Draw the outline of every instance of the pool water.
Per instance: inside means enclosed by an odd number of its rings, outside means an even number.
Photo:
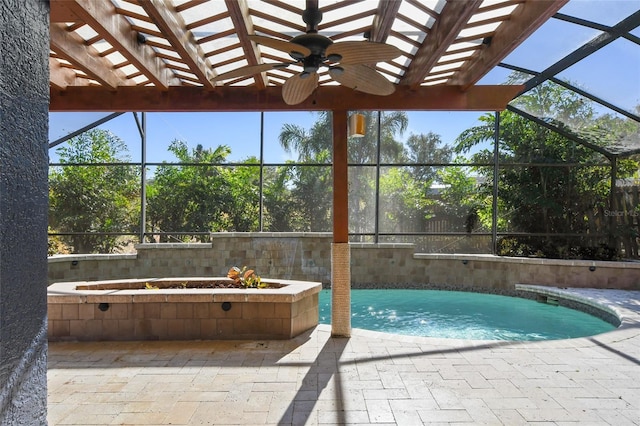
[[[444,338],[487,340],[545,340],[574,338],[599,334],[615,329],[613,325],[596,317],[580,311],[521,298],[468,292],[429,290],[356,290],[351,292],[352,314],[352,327],[357,328],[398,334]],[[331,290],[322,290],[319,297],[320,324],[331,324]]]

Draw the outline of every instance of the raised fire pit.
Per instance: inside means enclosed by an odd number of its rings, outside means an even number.
[[[204,340],[227,339],[290,339],[318,324],[318,295],[322,283],[285,280],[272,281],[264,278],[267,288],[240,288],[227,278],[182,277],[178,278],[153,278],[84,282],[67,282],[55,283],[48,287],[48,299],[49,341],[70,340]]]

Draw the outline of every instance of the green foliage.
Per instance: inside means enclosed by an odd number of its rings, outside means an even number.
[[[270,206],[269,211],[278,212],[280,218],[279,227],[284,227],[281,221],[283,215],[295,220],[288,227],[295,231],[330,231],[332,222],[332,179],[330,167],[314,166],[303,166],[290,167],[279,173],[286,173],[287,180],[286,184],[282,180],[284,176],[279,177],[279,185],[269,188],[270,200],[264,202]],[[291,152],[295,150],[298,154],[298,162],[316,164],[325,164],[329,166],[331,162],[332,140],[331,115],[326,112],[321,112],[311,129],[307,130],[292,124],[284,124],[279,135],[280,144],[286,151]],[[291,209],[275,205],[276,188],[281,188],[278,197],[286,197],[291,203]],[[285,188],[290,188],[290,192],[285,196]]]
[[[427,197],[425,189],[431,182],[422,182],[413,178],[409,171],[401,168],[389,168],[380,178],[380,227],[386,232],[408,232],[418,228],[426,220],[432,216],[429,208],[434,202]]]
[[[332,222],[332,204],[333,206],[332,189],[332,171],[330,167],[314,167],[298,166],[293,170],[292,177],[292,186],[291,193],[299,210],[299,227],[298,231],[326,232],[331,230]],[[321,162],[331,155],[325,151],[317,154],[317,159]]]
[[[263,283],[260,277],[256,274],[254,270],[248,270],[246,266],[241,269],[235,266],[229,269],[227,276],[237,284],[243,287],[248,288],[263,288],[267,287],[267,284]]]
[[[447,145],[443,145],[440,136],[432,132],[418,135],[411,134],[407,140],[407,155],[410,162],[421,164],[434,163],[434,164],[443,163],[450,163],[452,156],[452,148]],[[437,168],[429,166],[417,166],[412,168],[414,177],[418,180],[424,182],[436,180]]]
[[[348,163],[359,165],[372,165],[378,163],[378,128],[380,133],[380,139],[379,162],[384,163],[394,163],[406,161],[405,149],[399,139],[406,130],[408,123],[408,118],[405,112],[396,111],[379,113],[371,111],[360,111],[365,117],[366,129],[364,137],[350,138],[348,142]],[[350,169],[349,176],[349,223],[350,231],[360,233],[373,232],[375,224],[375,173],[373,168],[359,168],[355,167]],[[410,225],[406,222],[424,214],[413,205],[420,205],[420,200],[413,203],[406,199],[410,193],[409,188],[404,195],[397,187],[398,178],[397,174],[386,171],[381,171],[380,182],[380,195],[381,211],[385,212],[381,217],[380,229],[407,229]],[[410,210],[402,211],[405,206]],[[412,185],[407,182],[407,189]]]
[[[139,213],[139,174],[136,166],[120,165],[104,165],[87,166],[80,163],[117,163],[129,161],[126,145],[114,135],[104,130],[95,129],[84,133],[68,141],[66,145],[56,150],[61,162],[69,165],[51,168],[49,176],[49,224],[52,229],[60,233],[71,232],[133,232],[137,224]],[[73,251],[78,253],[111,252],[118,246],[118,238],[114,236],[85,234],[60,237],[61,241],[73,247]]]
[[[290,183],[293,177],[293,167],[280,166],[273,168],[266,168],[263,175],[264,185],[263,195],[264,199],[264,229],[273,232],[290,232],[294,230],[298,230],[302,228],[301,222],[303,221],[297,208],[296,201],[290,189]]]
[[[321,162],[319,153],[330,153],[332,150],[332,138],[331,115],[326,112],[318,112],[318,119],[309,131],[297,125],[285,123],[283,126],[279,135],[279,141],[284,150],[290,153],[294,151],[298,152],[298,162],[307,162],[312,163]],[[331,156],[324,157],[324,162],[331,163]]]
[[[72,252],[72,248],[65,243],[61,237],[54,235],[48,236],[48,256],[51,256],[59,254],[69,254]],[[54,232],[49,226],[48,233],[52,233]]]
[[[260,174],[259,161],[254,157],[250,157],[242,162],[256,165],[255,167],[249,166],[226,168],[221,168],[221,173],[230,194],[230,204],[228,204],[226,213],[229,224],[226,230],[247,232],[259,230],[259,216],[260,205],[259,198]]]
[[[380,114],[380,162],[385,163],[398,162],[406,160],[403,144],[397,139],[405,133],[408,123],[408,118],[406,112],[395,111],[390,112],[384,112]],[[376,164],[378,153],[377,145],[378,141],[378,112],[370,111],[359,111],[365,118],[366,129],[364,137],[353,137],[348,140],[348,162],[354,164]]]
[[[611,147],[622,140],[636,140],[640,135],[640,124],[613,116],[596,117],[584,100],[556,85],[545,83],[515,101],[517,107],[548,118],[560,126],[566,126],[589,142],[586,147],[509,111],[500,113],[498,230],[507,233],[538,233],[554,237],[526,236],[499,240],[500,254],[554,257],[615,258],[616,252],[589,235],[603,233],[635,241],[638,230],[602,217],[609,205],[610,167],[593,146]],[[159,165],[147,185],[147,221],[154,232],[203,233],[199,240],[209,240],[208,232],[260,230],[261,193],[264,231],[330,231],[332,227],[332,115],[322,111],[309,130],[292,123],[283,125],[278,141],[287,152],[297,152],[300,165],[286,164],[262,169],[263,187],[260,193],[260,162],[255,156],[244,159],[242,167],[226,164],[231,150],[227,145],[204,149],[201,144],[191,149],[185,141],[174,140],[168,147],[179,163]],[[443,144],[438,134],[410,134],[405,144],[399,140],[409,125],[406,112],[364,112],[367,127],[365,137],[348,139],[350,232],[373,233],[376,205],[379,210],[379,230],[385,234],[437,229],[470,233],[490,230],[493,222],[493,166],[441,166],[450,163],[464,163],[470,160],[452,155],[474,152],[469,159],[475,163],[493,163],[493,149],[478,149],[494,139],[495,114],[482,115],[479,125],[461,132],[453,148]],[[89,131],[56,150],[65,166],[50,168],[50,232],[94,232],[94,234],[50,239],[50,253],[69,251],[65,244],[77,252],[111,251],[118,247],[117,237],[99,236],[95,232],[138,231],[140,176],[135,166],[109,165],[86,166],[79,163],[119,163],[128,161],[125,144],[107,131]],[[638,157],[618,160],[618,178],[638,176]],[[639,211],[633,200],[623,211]],[[555,237],[566,234],[580,234],[585,238]],[[377,170],[374,166],[379,162],[387,165]],[[417,165],[393,166],[405,162]]]
[[[465,231],[469,234],[481,226],[485,229],[490,229],[491,225],[491,198],[481,196],[476,187],[476,179],[468,174],[464,167],[457,166],[451,166],[438,170],[437,178],[443,185],[438,202],[441,206],[440,210],[443,214],[452,218],[458,218],[458,220],[453,222],[453,231]]]
[[[609,232],[599,210],[607,205],[610,181],[610,165],[587,165],[606,163],[607,159],[590,147],[577,143],[510,111],[500,113],[499,160],[501,166],[499,176],[499,231],[549,234],[590,233]],[[516,106],[536,115],[553,119],[574,127],[591,128],[604,125],[595,120],[593,110],[578,95],[554,84],[546,83],[517,99]],[[501,254],[553,257],[610,256],[610,251],[601,247],[602,242],[587,238],[579,239],[560,237],[550,238],[530,237],[502,239]],[[481,117],[481,125],[464,131],[457,140],[455,151],[459,153],[467,152],[484,142],[493,140],[495,119],[493,113]],[[620,161],[619,177],[628,176],[638,166],[636,161]],[[489,162],[494,154],[486,148],[471,156],[473,162]],[[487,199],[491,194],[491,186],[487,184],[480,188],[478,197]],[[476,168],[490,183],[493,172],[491,168]],[[606,147],[607,140],[599,139],[593,142]],[[606,119],[606,124],[613,128],[611,119]]]
[[[205,149],[200,145],[190,151],[186,143],[175,139],[168,148],[182,164],[177,166],[166,164],[158,166],[153,179],[149,184],[147,207],[147,217],[154,230],[181,232],[212,232],[228,230],[233,222],[228,212],[233,204],[233,195],[228,189],[227,175],[218,164],[224,162],[231,151],[228,146],[222,145],[214,149]],[[201,240],[208,240],[208,237],[201,237]]]

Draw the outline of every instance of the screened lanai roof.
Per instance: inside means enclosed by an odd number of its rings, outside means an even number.
[[[571,89],[603,112],[639,122],[640,86],[640,2],[636,0],[468,0],[462,1],[426,0],[120,0],[93,1],[77,0],[51,0],[51,111],[233,111],[370,109],[383,110],[467,110],[490,111],[503,109],[509,101],[545,82]],[[293,62],[289,51],[276,43],[257,43],[254,35],[285,42],[314,29],[335,43],[362,41],[391,44],[399,49],[399,56],[366,65],[393,85],[394,93],[382,96],[362,92],[349,81],[338,83],[326,68],[318,69],[318,85],[307,99],[293,106],[282,101],[282,90],[287,81],[303,72],[302,63],[284,67],[261,65]],[[609,154],[624,155],[640,152],[638,134],[630,133],[622,140],[611,141]],[[323,17],[315,29],[303,20],[304,10],[318,7]],[[259,67],[259,73],[218,80],[217,76],[245,67]],[[521,87],[504,85],[506,75],[515,70],[527,76]],[[556,126],[552,119],[510,106],[513,111],[529,114],[550,126]],[[592,134],[581,134],[579,129],[570,128],[566,130],[589,145]],[[580,80],[589,71],[593,81]]]

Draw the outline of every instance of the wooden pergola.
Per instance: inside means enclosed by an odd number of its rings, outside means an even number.
[[[512,51],[561,8],[569,0],[342,0],[327,2],[315,0],[192,0],[176,1],[154,0],[50,0],[50,112],[75,111],[267,111],[320,110],[331,111],[333,116],[333,206],[334,210],[332,268],[333,313],[332,334],[347,337],[350,333],[350,282],[348,236],[347,122],[349,112],[356,110],[395,110],[500,111],[523,90],[521,86],[484,86],[476,84]],[[283,84],[301,69],[278,68],[221,82],[211,81],[218,75],[244,66],[291,61],[289,54],[254,43],[249,36],[256,34],[287,41],[307,30],[301,17],[307,8],[319,8],[324,17],[317,31],[335,41],[366,41],[391,44],[400,49],[401,55],[393,60],[369,65],[395,85],[395,92],[387,96],[375,96],[336,84],[326,72],[319,72],[319,85],[306,100],[295,105],[286,105],[281,96]]]

